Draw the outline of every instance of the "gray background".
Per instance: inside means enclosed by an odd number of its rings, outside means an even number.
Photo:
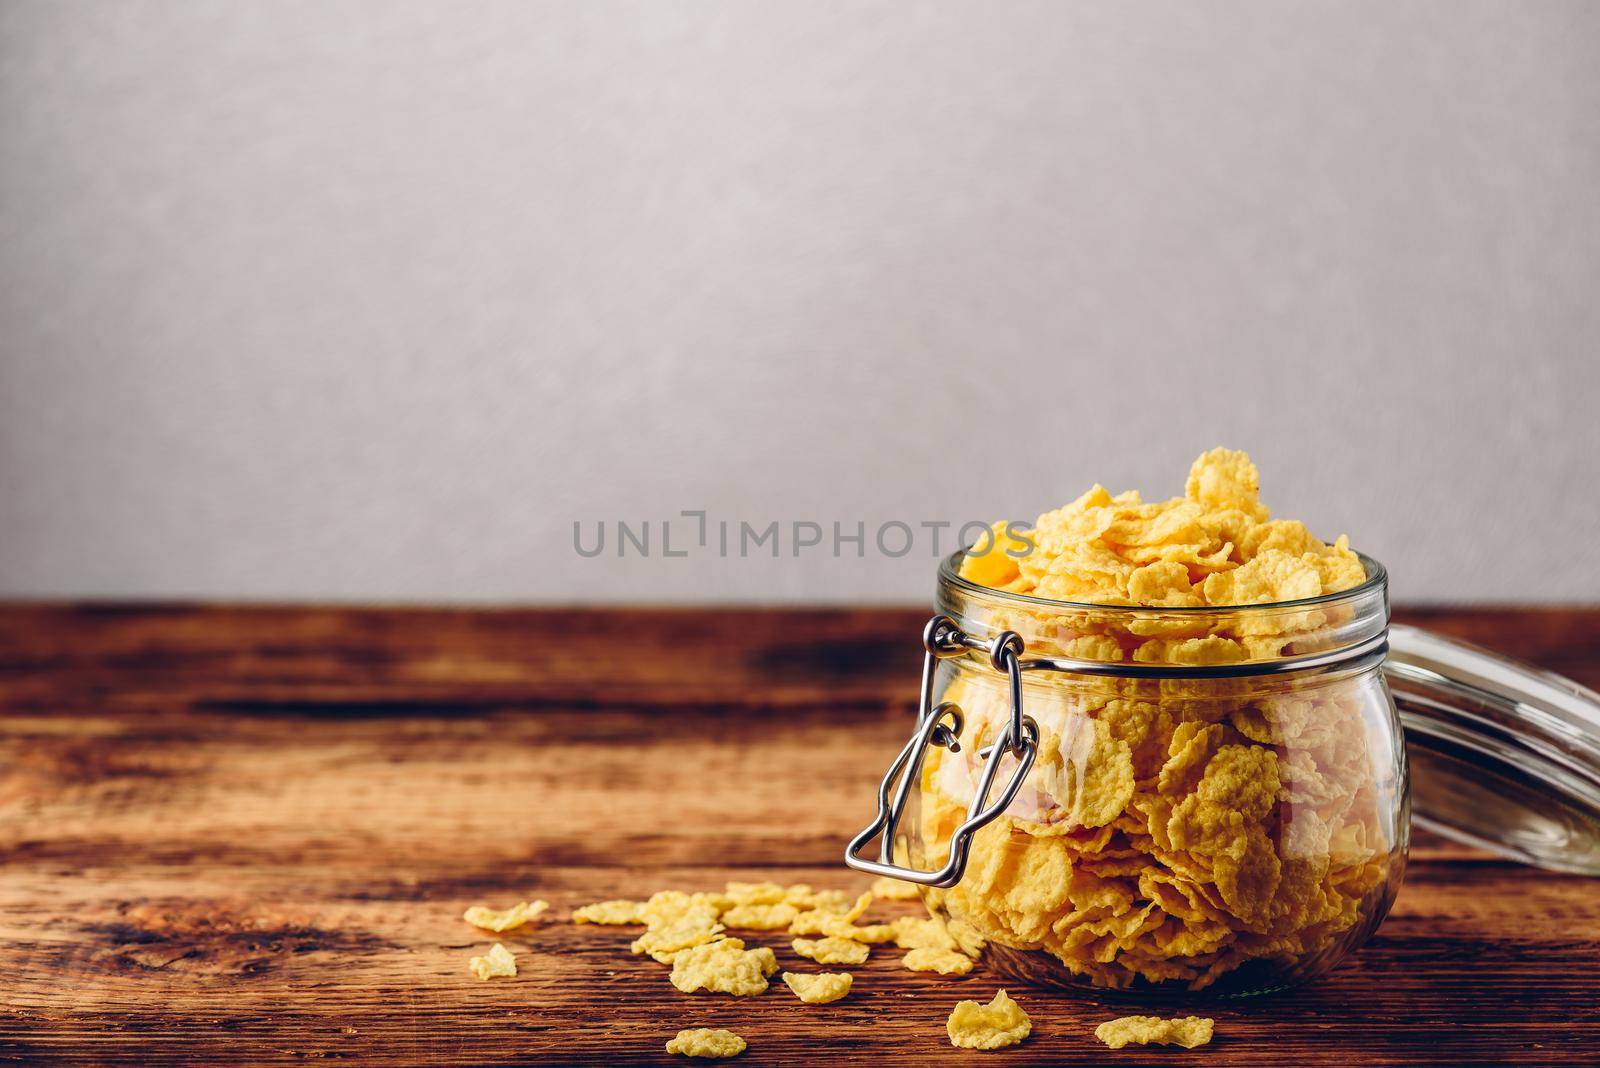
[[[495,600],[924,600],[932,579],[931,545],[904,556],[716,556],[582,559],[573,549],[573,521],[662,520],[690,507],[753,524],[1030,517],[1095,482],[1173,494],[1193,454],[1222,442],[1256,455],[1270,505],[1386,559],[1403,600],[1600,600],[1596,338],[1600,311],[1600,3],[642,3],[8,3],[0,20],[0,595]]]

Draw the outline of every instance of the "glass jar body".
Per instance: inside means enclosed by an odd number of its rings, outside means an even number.
[[[1401,729],[1376,656],[1315,670],[1244,677],[1099,677],[1060,671],[1028,672],[1023,681],[1023,707],[1039,731],[1034,764],[1009,807],[974,836],[963,875],[955,887],[924,891],[930,909],[984,937],[991,966],[1029,980],[1113,992],[1248,995],[1295,985],[1324,974],[1368,938],[1382,920],[1401,882],[1407,845],[1407,779]],[[980,751],[1001,734],[1012,709],[1008,681],[980,652],[940,661],[933,683],[935,703],[952,702],[962,713],[956,748],[929,748],[895,845],[896,860],[922,870],[939,867],[971,803],[985,759]],[[1313,628],[1296,633],[1301,649],[1327,643],[1331,625],[1355,626],[1355,613],[1324,611]],[[1030,649],[1062,635],[1059,618],[1031,636]],[[1005,757],[998,778],[1005,782],[1016,765]],[[962,628],[987,625],[968,614]],[[1082,651],[1081,628],[1067,636]],[[1388,615],[1382,598],[1370,611]]]

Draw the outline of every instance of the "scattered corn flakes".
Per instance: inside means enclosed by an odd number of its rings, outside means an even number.
[[[751,996],[764,992],[768,986],[768,976],[777,969],[775,956],[770,949],[747,951],[742,940],[729,938],[702,944],[679,951],[674,957],[670,981],[680,991],[690,993],[701,990],[738,996]]]
[[[496,910],[483,906],[471,906],[462,914],[465,921],[479,928],[496,932],[503,932],[523,925],[535,919],[549,908],[548,902],[541,900],[530,902],[523,902],[505,910]]]
[[[1214,1033],[1213,1019],[1192,1016],[1170,1019],[1147,1016],[1129,1016],[1105,1022],[1096,1027],[1095,1037],[1112,1049],[1119,1049],[1131,1044],[1163,1044],[1180,1046],[1192,1049],[1210,1042]]]
[[[871,885],[870,891],[875,897],[886,900],[903,901],[913,901],[920,900],[920,891],[917,885],[903,880],[886,877],[880,877],[875,879]]]
[[[496,942],[485,956],[474,956],[470,958],[469,969],[481,980],[487,980],[498,977],[514,977],[518,974],[514,956],[503,944]]]
[[[953,1046],[961,1048],[991,1050],[1021,1043],[1031,1032],[1031,1020],[1023,1009],[1001,989],[987,1006],[968,999],[958,1002],[949,1016],[946,1029]]]
[[[848,994],[852,986],[853,978],[850,973],[821,973],[811,974],[784,972],[782,978],[784,982],[802,1002],[809,1004],[826,1004],[839,1000]]]
[[[794,951],[802,956],[823,964],[840,964],[857,965],[865,962],[869,955],[869,947],[861,943],[837,937],[825,937],[820,939],[796,938],[792,943]]]
[[[965,975],[973,969],[973,959],[964,954],[951,949],[925,947],[910,950],[904,957],[902,963],[906,969],[919,972],[935,972],[946,975]]]
[[[631,925],[645,923],[642,911],[646,905],[642,902],[618,899],[589,904],[573,911],[572,918],[575,923],[584,923],[602,925]]]
[[[747,1043],[741,1036],[729,1030],[700,1028],[680,1030],[676,1037],[665,1043],[665,1051],[669,1054],[679,1054],[689,1057],[711,1059],[722,1059],[736,1057],[747,1049]]]

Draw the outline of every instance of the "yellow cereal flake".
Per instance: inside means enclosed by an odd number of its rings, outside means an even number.
[[[1302,558],[1274,549],[1266,549],[1238,568],[1213,574],[1205,579],[1203,590],[1206,599],[1210,604],[1223,605],[1261,604],[1296,600],[1319,596],[1323,587],[1320,573],[1316,567]]]
[[[869,946],[847,939],[835,937],[826,937],[819,939],[796,938],[791,944],[796,953],[822,964],[836,964],[857,965],[865,962],[869,955]]]
[[[1200,456],[1191,467],[1185,490],[1186,499],[1217,510],[1237,509],[1262,523],[1268,519],[1268,511],[1259,502],[1259,477],[1257,469],[1246,453],[1218,447]]]
[[[854,977],[849,973],[818,973],[812,974],[784,972],[782,976],[783,981],[802,1002],[809,1004],[826,1004],[839,1000],[849,994]]]
[[[1188,567],[1175,560],[1161,560],[1136,569],[1130,574],[1128,582],[1129,597],[1136,603],[1163,607],[1194,607],[1204,603],[1201,597],[1193,591]]]
[[[1003,588],[1019,578],[1017,557],[1027,552],[1030,546],[1028,542],[1011,536],[1005,520],[993,524],[988,534],[974,545],[973,549],[985,551],[965,557],[962,570],[963,576],[982,585]]]
[[[945,923],[946,932],[955,943],[957,950],[977,960],[985,948],[986,940],[980,931],[971,924],[959,917],[951,917]]]
[[[687,948],[675,954],[670,980],[673,986],[686,994],[701,990],[738,996],[753,996],[767,990],[769,975],[776,970],[776,959],[771,950],[746,950],[743,941],[728,938]]]
[[[729,1030],[699,1028],[680,1030],[676,1036],[665,1044],[665,1051],[669,1054],[679,1054],[689,1057],[709,1059],[723,1059],[736,1057],[747,1049],[747,1043],[741,1036]]]
[[[666,890],[652,895],[638,911],[643,921],[651,929],[679,922],[690,916],[708,917],[707,922],[714,921],[726,905],[719,895],[697,895],[674,890]]]
[[[839,913],[816,909],[797,913],[791,921],[789,933],[799,936],[818,936],[828,934],[828,927],[838,925],[853,926]]]
[[[523,925],[535,919],[549,908],[548,902],[541,900],[530,902],[523,902],[504,910],[496,910],[483,906],[471,906],[462,914],[465,921],[479,928],[496,932],[503,932]]]
[[[645,922],[642,911],[645,907],[645,902],[617,899],[587,905],[575,910],[572,914],[573,922],[581,924],[614,925],[628,925],[641,924]]]
[[[474,956],[470,958],[469,968],[478,979],[486,981],[498,977],[514,977],[518,974],[514,956],[503,944],[496,942],[485,956]]]
[[[699,891],[688,895],[690,907],[708,908],[716,912],[720,913],[741,904],[731,896],[724,892],[712,891]]]
[[[1018,1044],[1031,1034],[1031,1020],[1023,1009],[1001,989],[987,1006],[971,1000],[959,1001],[948,1018],[947,1031],[953,1046],[970,1049],[991,1050]]]
[[[1049,773],[1052,793],[1067,805],[1067,824],[1087,828],[1096,828],[1109,823],[1124,810],[1133,793],[1135,781],[1130,747],[1127,743],[1115,737],[1108,722],[1097,720],[1073,720],[1074,729],[1068,738],[1057,738],[1052,769]]]
[[[896,936],[896,928],[890,923],[860,925],[830,924],[824,935],[832,937],[841,937],[868,944],[878,944],[893,941]]]
[[[726,884],[726,895],[734,905],[775,905],[785,902],[789,892],[788,888],[773,882],[754,883],[731,881]]]
[[[926,960],[942,960],[942,953],[957,953],[976,960],[982,952],[985,944],[984,937],[975,927],[963,920],[953,919],[949,921],[939,918],[899,917],[892,925],[895,934],[894,941],[901,948],[913,951],[924,950],[932,951],[916,958],[918,962]],[[919,967],[907,963],[910,970],[941,970],[936,968]]]
[[[1126,657],[1126,652],[1121,642],[1109,635],[1101,634],[1079,636],[1062,643],[1061,652],[1065,657],[1114,663],[1123,661]]]
[[[1147,1016],[1129,1016],[1101,1023],[1096,1029],[1095,1036],[1111,1049],[1120,1049],[1131,1044],[1163,1044],[1180,1046],[1192,1049],[1210,1042],[1214,1033],[1213,1019],[1192,1016],[1170,1019]]]
[[[796,915],[788,928],[790,934],[802,936],[821,936],[846,939],[854,941],[873,944],[891,941],[897,936],[894,924],[855,925],[843,914],[818,910],[811,910]]]
[[[956,943],[943,922],[932,918],[922,918],[907,916],[896,919],[892,925],[895,930],[895,942],[901,948],[907,949],[930,948],[956,949]]]
[[[902,962],[906,969],[918,972],[935,972],[945,975],[965,975],[973,969],[973,958],[951,949],[927,947],[913,949],[906,953]]]
[[[874,897],[885,900],[902,901],[913,901],[920,900],[920,890],[917,884],[886,877],[880,877],[875,879],[871,885],[870,891]]]
[[[778,962],[774,951],[767,947],[757,947],[748,951],[764,976],[769,978],[778,972]]]
[[[686,912],[677,918],[651,928],[632,943],[631,951],[636,954],[648,954],[661,963],[672,963],[675,954],[679,951],[715,941],[722,937],[724,926],[713,919],[713,912]]]
[[[844,891],[833,889],[814,891],[808,886],[791,886],[785,902],[802,911],[818,911],[842,914],[849,911],[855,898]]]
[[[1348,547],[1348,538],[1342,534],[1331,547],[1312,548],[1302,555],[1302,559],[1316,568],[1324,591],[1336,591],[1360,585],[1366,580],[1365,569],[1359,559]]]
[[[844,919],[852,923],[863,915],[870,908],[875,896],[869,891],[860,894],[854,903],[844,915]]]
[[[722,924],[731,929],[758,930],[787,930],[798,914],[794,906],[781,902],[774,904],[742,904],[731,907],[721,915]]]

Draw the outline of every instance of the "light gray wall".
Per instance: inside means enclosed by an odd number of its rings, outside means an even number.
[[[592,560],[573,551],[573,521],[666,519],[689,507],[752,524],[1029,517],[1099,482],[1176,493],[1190,457],[1217,442],[1253,451],[1271,504],[1388,561],[1399,599],[1600,600],[1594,457],[1600,452],[1600,3],[823,3],[7,2],[0,11],[0,594],[489,600],[911,600],[929,595],[931,546],[901,558],[683,556]]]

